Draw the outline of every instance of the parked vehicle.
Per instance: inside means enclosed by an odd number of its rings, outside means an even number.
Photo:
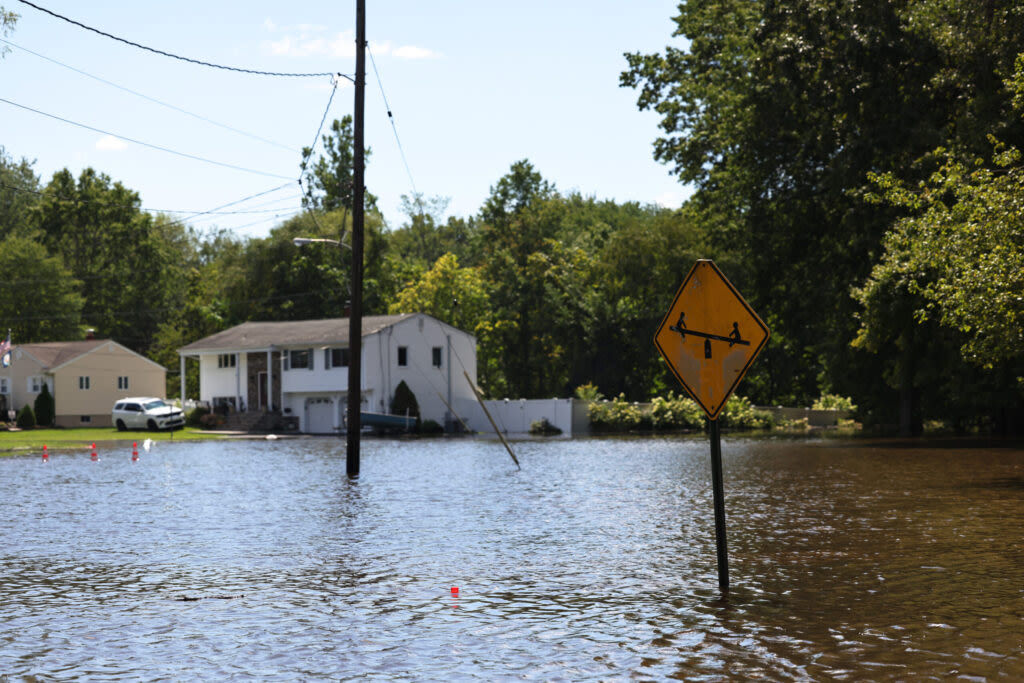
[[[185,421],[183,411],[175,406],[169,404],[162,399],[153,397],[125,398],[116,402],[112,410],[112,422],[119,432],[129,429],[147,429],[153,431],[168,429],[176,429],[184,426]]]

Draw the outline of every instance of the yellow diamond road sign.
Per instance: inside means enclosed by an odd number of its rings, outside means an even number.
[[[767,327],[713,262],[709,260],[698,260],[685,278],[655,336],[655,345],[678,379],[711,420],[716,420],[729,397],[767,341],[770,333]]]

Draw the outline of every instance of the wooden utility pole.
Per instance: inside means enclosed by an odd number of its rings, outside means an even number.
[[[356,62],[354,107],[353,194],[353,220],[351,246],[352,252],[351,287],[351,305],[349,335],[349,357],[346,437],[347,435],[346,470],[350,478],[358,478],[360,465],[361,405],[362,280],[363,270],[364,198],[365,187],[364,176],[365,159],[364,152],[365,48],[366,44],[365,21],[365,0],[356,0]]]

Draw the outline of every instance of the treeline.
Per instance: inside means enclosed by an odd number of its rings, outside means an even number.
[[[407,196],[402,224],[388,227],[368,194],[364,310],[368,314],[422,310],[478,336],[480,384],[493,397],[565,396],[589,383],[606,395],[641,401],[679,388],[654,349],[652,337],[680,282],[696,258],[713,258],[772,328],[772,340],[740,388],[756,404],[808,405],[825,392],[853,397],[863,420],[919,433],[926,420],[940,420],[957,429],[1022,430],[1024,419],[1024,17],[1019,1],[995,0],[833,3],[821,0],[695,0],[680,4],[674,29],[688,44],[658,54],[629,54],[621,83],[637,90],[639,107],[660,113],[664,135],[655,142],[655,155],[696,192],[678,211],[560,192],[527,160],[514,162],[473,216],[444,218],[445,200]],[[319,158],[303,154],[305,212],[275,227],[266,238],[244,240],[225,232],[201,235],[170,218],[143,213],[136,194],[89,168],[77,178],[63,170],[43,185],[27,162],[0,155],[0,265],[9,295],[0,299],[0,322],[13,328],[16,342],[79,337],[86,325],[177,370],[177,347],[245,320],[292,320],[345,315],[351,254],[347,249],[294,247],[294,236],[347,239],[351,217],[351,120],[335,121]]]

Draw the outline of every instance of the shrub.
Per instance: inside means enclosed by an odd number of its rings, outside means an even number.
[[[575,396],[577,399],[589,401],[598,401],[603,399],[604,395],[599,391],[597,386],[592,383],[588,382],[589,383],[578,386],[575,391]]]
[[[396,387],[394,396],[390,405],[390,412],[394,415],[407,415],[416,417],[418,423],[420,415],[417,398],[403,379]]]
[[[627,402],[624,393],[611,401],[595,402],[589,406],[588,413],[592,429],[596,431],[633,431],[652,426],[650,414],[637,405]]]
[[[444,432],[444,427],[435,420],[428,419],[422,421],[419,425],[419,434],[439,434]]]
[[[856,411],[857,408],[850,397],[845,397],[833,394],[823,393],[812,405],[812,409],[817,410],[835,410]]]
[[[199,418],[199,427],[207,430],[220,428],[225,422],[225,417],[216,413],[208,412]]]
[[[44,382],[40,392],[34,401],[35,417],[36,424],[43,426],[52,426],[55,416],[55,401],[53,396],[49,391],[47,383]]]
[[[211,412],[209,408],[204,406],[199,406],[190,411],[186,416],[186,424],[191,427],[200,427],[202,423],[202,418]]]
[[[37,425],[36,417],[31,406],[27,404],[20,410],[17,416],[16,423],[19,428],[24,429],[32,429]]]
[[[666,398],[656,397],[652,400],[650,415],[653,428],[657,430],[680,430],[701,428],[704,423],[704,413],[698,404],[690,398],[682,396],[677,396],[671,390]]]
[[[747,398],[734,395],[728,399],[726,406],[719,417],[722,427],[736,430],[749,429],[770,429],[773,424],[773,417],[770,411],[755,408]]]
[[[532,422],[529,431],[530,435],[543,436],[550,436],[562,434],[562,430],[549,422],[547,418],[543,418]]]

